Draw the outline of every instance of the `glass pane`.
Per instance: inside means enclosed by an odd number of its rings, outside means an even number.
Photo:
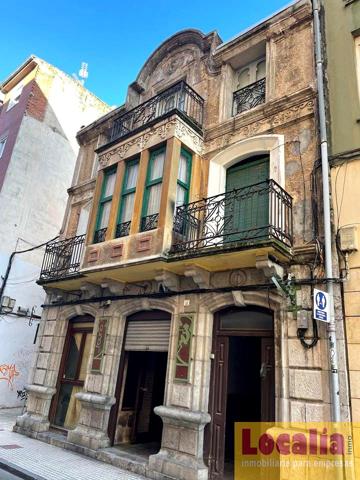
[[[185,204],[187,190],[183,187],[178,184],[177,185],[177,189],[176,202],[176,206],[180,206]]]
[[[114,172],[105,177],[105,187],[103,197],[107,197],[112,195],[114,191],[115,182],[116,176],[116,172]]]
[[[82,359],[81,358],[81,363],[79,375],[79,380],[85,380],[86,373],[89,357],[91,344],[92,336],[89,332],[88,334],[83,334],[86,335],[86,336]]]
[[[221,314],[220,327],[221,329],[240,330],[273,330],[273,321],[272,317],[269,313],[258,311],[245,311],[234,310]]]
[[[123,222],[131,221],[133,212],[135,193],[131,193],[123,197],[122,202],[123,202],[122,206],[122,210],[121,214],[120,223],[125,223]]]
[[[238,84],[237,89],[240,89],[245,87],[245,86],[249,85],[250,81],[250,70],[247,68],[246,68],[239,73],[238,80]]]
[[[127,176],[127,181],[125,187],[126,191],[128,189],[135,188],[136,186],[137,179],[139,166],[139,163],[135,163],[137,164],[128,165]]]
[[[74,333],[70,338],[69,352],[68,354],[64,371],[64,378],[71,379],[75,379],[78,361],[79,359],[79,353],[82,335],[81,333]]]
[[[162,178],[165,156],[165,150],[155,153],[153,153],[151,157],[151,165],[150,180],[154,180],[157,179]]]
[[[179,162],[178,176],[178,179],[184,183],[187,184],[188,180],[188,161],[187,157],[183,154],[181,152]]]
[[[162,184],[158,184],[151,187],[150,188],[149,194],[147,211],[146,216],[150,215],[155,214],[159,212],[160,208],[161,190]]]
[[[261,80],[259,79],[265,78],[266,74],[266,63],[264,59],[257,64],[256,71],[256,80]]]
[[[80,402],[75,398],[75,394],[82,390],[82,387],[78,386],[74,386],[69,384],[62,384],[60,388],[60,392],[59,394],[56,413],[54,421],[55,425],[57,425],[69,429],[75,428],[77,424],[79,418],[80,408]]]
[[[101,217],[99,227],[99,229],[105,228],[108,226],[110,213],[111,204],[111,200],[107,202],[103,203],[101,209],[102,207]]]

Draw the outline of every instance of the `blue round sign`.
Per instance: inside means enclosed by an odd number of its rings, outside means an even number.
[[[327,302],[326,300],[326,296],[322,292],[318,292],[315,298],[317,307],[321,310],[325,310]]]

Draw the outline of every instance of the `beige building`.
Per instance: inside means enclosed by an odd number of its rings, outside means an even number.
[[[48,294],[41,325],[39,347],[29,393],[27,413],[17,419],[17,431],[73,449],[157,479],[230,479],[233,468],[233,425],[235,421],[313,421],[330,419],[329,369],[325,326],[313,324],[311,311],[314,280],[322,285],[321,212],[317,207],[319,177],[314,166],[319,154],[316,115],[316,93],[311,2],[302,0],[224,44],[215,31],[207,35],[195,30],[181,31],[164,42],[151,55],[128,90],[126,104],[78,132],[81,147],[74,182],[70,190],[63,239],[47,246],[40,281]],[[344,420],[350,418],[340,294],[336,294],[342,413]],[[87,225],[86,234],[79,235],[79,225]]]

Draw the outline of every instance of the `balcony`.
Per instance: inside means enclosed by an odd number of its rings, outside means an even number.
[[[251,109],[265,102],[265,94],[266,78],[264,78],[234,92],[233,97],[233,116],[241,113]]]
[[[115,119],[112,128],[110,143],[114,141],[130,135],[158,121],[175,113],[181,117],[195,129],[198,133],[202,133],[204,100],[188,85],[184,81],[180,81],[159,94]]]
[[[292,245],[292,197],[285,191],[272,179],[208,198],[189,204],[178,207],[175,216],[173,232],[173,244],[169,255],[191,257],[231,250],[249,248],[262,244],[277,243],[281,248],[289,249]]]
[[[63,240],[54,242],[49,242],[46,246],[46,248],[40,275],[40,282],[43,283],[50,281],[57,280],[74,276],[78,274],[80,269],[80,264],[84,248],[85,235],[78,236]]]

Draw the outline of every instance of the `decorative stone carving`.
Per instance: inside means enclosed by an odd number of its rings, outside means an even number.
[[[95,284],[88,282],[83,282],[80,288],[80,289],[83,293],[85,295],[89,298],[96,297],[100,297],[102,293],[102,290],[100,285]]]
[[[180,285],[180,281],[179,276],[171,272],[165,270],[161,270],[156,273],[155,279],[157,282],[161,282],[164,286],[170,290],[175,291],[179,291]]]
[[[14,431],[21,433],[42,432],[49,430],[50,423],[48,418],[48,414],[50,407],[51,400],[56,391],[56,388],[38,385],[27,385],[26,390],[28,394],[27,407],[27,412],[21,416],[17,417],[16,424],[14,427]]]
[[[232,294],[235,306],[239,307],[243,307],[246,306],[246,303],[244,299],[243,293],[240,291],[232,291]]]
[[[122,282],[119,282],[112,279],[105,278],[101,284],[102,289],[103,288],[107,288],[110,292],[111,294],[116,295],[120,295],[124,294],[124,290],[126,287],[126,283]]]
[[[284,273],[284,269],[278,264],[269,259],[267,255],[263,255],[265,256],[257,256],[256,259],[256,268],[262,270],[266,278],[270,278],[275,275],[280,276],[278,277],[283,277]]]
[[[198,154],[202,154],[203,150],[203,141],[200,136],[193,131],[190,127],[188,127],[177,118],[172,117],[164,121],[161,125],[155,126],[149,129],[142,134],[130,139],[122,144],[99,156],[99,162],[102,168],[105,168],[110,162],[112,155],[118,155],[121,159],[124,158],[128,151],[132,146],[136,146],[139,151],[144,150],[152,137],[157,137],[157,141],[159,142],[166,139],[170,134],[170,130],[174,128],[176,136],[180,139],[186,136],[190,137],[193,143],[194,149]]]
[[[247,282],[247,274],[245,270],[233,270],[235,271],[231,271],[229,278],[229,282],[231,286],[241,286],[246,284]]]
[[[191,266],[186,269],[184,273],[185,277],[191,277],[196,284],[201,288],[205,288],[205,289],[210,287],[210,272],[197,266]]]

